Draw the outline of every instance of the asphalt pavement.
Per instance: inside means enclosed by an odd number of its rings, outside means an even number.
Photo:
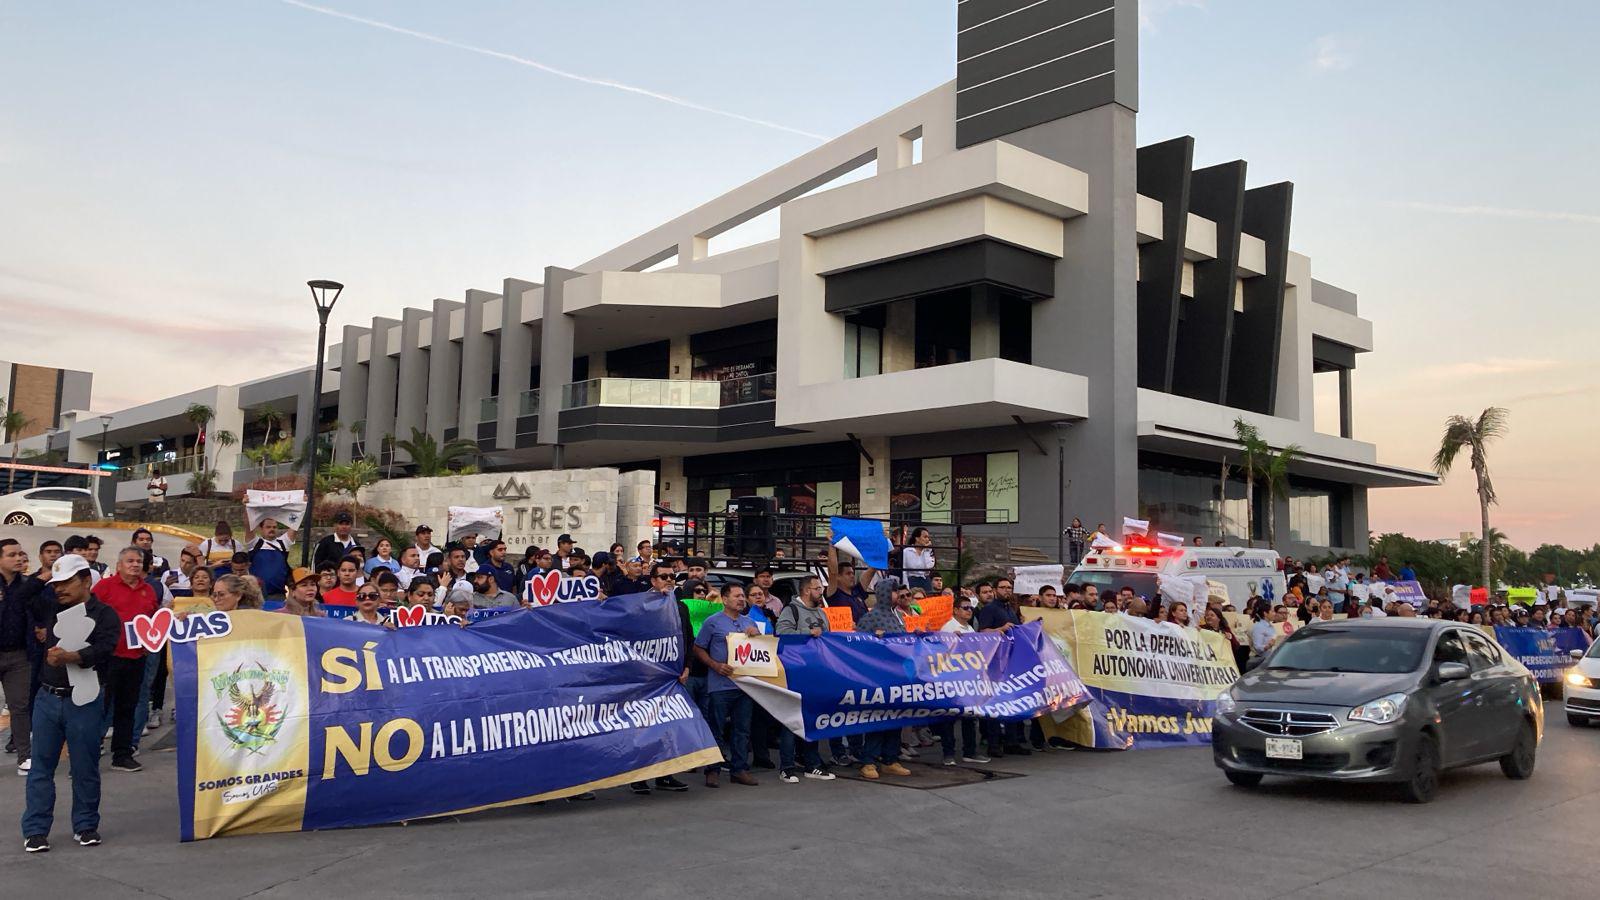
[[[604,791],[595,802],[525,806],[411,824],[310,833],[239,836],[187,844],[177,842],[175,754],[154,748],[144,751],[142,774],[104,773],[103,846],[82,849],[70,840],[66,770],[60,776],[53,852],[24,856],[18,831],[24,780],[0,769],[0,872],[11,896],[270,897],[412,895],[675,898],[704,896],[819,897],[917,897],[1362,898],[1592,897],[1593,834],[1600,819],[1600,729],[1572,729],[1554,702],[1535,774],[1528,782],[1510,782],[1493,764],[1447,774],[1435,803],[1407,806],[1378,790],[1270,778],[1255,790],[1229,786],[1204,748],[1126,752],[1060,751],[998,761],[989,767],[1026,776],[931,791],[845,780],[785,785],[765,771],[758,787],[703,788],[696,777],[690,792],[636,797],[624,789]]]
[[[102,561],[113,562],[116,551],[131,544],[131,530],[118,528],[81,528],[7,525],[0,523],[0,538],[10,538],[18,540],[29,555],[35,569],[38,561],[38,547],[46,540],[52,539],[63,542],[74,534],[95,534],[103,540]],[[154,536],[154,552],[171,560],[176,560],[185,540],[156,532]]]

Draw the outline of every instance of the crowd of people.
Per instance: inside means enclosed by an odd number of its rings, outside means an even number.
[[[1278,602],[1252,595],[1239,616],[1230,600],[1213,595],[1192,609],[1186,603],[1070,582],[1021,595],[1005,574],[947,587],[927,528],[898,532],[889,570],[881,573],[829,552],[783,572],[761,566],[750,579],[715,577],[712,564],[694,545],[640,541],[630,550],[617,543],[590,555],[563,534],[552,548],[529,548],[514,558],[503,541],[467,535],[440,547],[425,524],[399,549],[388,536],[361,547],[346,514],[314,546],[312,567],[292,567],[289,558],[295,533],[266,518],[237,541],[227,522],[218,522],[211,538],[182,547],[175,561],[155,553],[152,532],[140,527],[113,559],[101,561],[102,539],[88,534],[40,544],[36,563],[16,540],[0,540],[0,676],[12,722],[8,752],[16,753],[18,774],[28,776],[24,837],[29,851],[47,850],[54,805],[54,775],[64,747],[71,759],[73,836],[83,845],[98,844],[99,758],[108,743],[112,771],[138,773],[140,739],[163,723],[168,670],[162,654],[148,653],[125,638],[122,624],[167,606],[179,617],[199,611],[274,608],[287,615],[336,616],[356,623],[393,627],[392,609],[418,605],[457,616],[468,627],[475,612],[534,605],[533,580],[552,572],[596,578],[601,599],[648,591],[721,605],[695,629],[687,603],[679,602],[684,648],[680,679],[716,735],[724,761],[701,772],[706,787],[758,785],[757,770],[775,770],[781,783],[835,779],[834,769],[850,767],[866,780],[910,775],[903,762],[935,754],[947,766],[1052,750],[1038,724],[964,718],[929,728],[896,728],[822,742],[803,740],[781,726],[731,680],[727,634],[823,635],[834,626],[829,609],[846,609],[855,632],[901,634],[930,597],[949,596],[951,616],[941,629],[952,633],[1004,632],[1023,623],[1029,608],[1099,611],[1215,631],[1228,640],[1240,668],[1284,636],[1283,624],[1341,617],[1427,616],[1487,625],[1579,628],[1592,639],[1596,610],[1552,605],[1464,609],[1433,599],[1420,609],[1386,591],[1377,594],[1346,559],[1319,568],[1286,559],[1287,592]],[[54,627],[61,612],[80,603],[91,626],[80,647],[66,649]],[[88,705],[73,703],[68,667],[96,670],[101,694]],[[636,794],[690,789],[676,775],[630,785]],[[1373,580],[1383,584],[1408,577],[1405,568]]]

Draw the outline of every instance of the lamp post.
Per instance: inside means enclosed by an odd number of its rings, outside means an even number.
[[[105,472],[102,468],[107,461],[107,438],[109,427],[115,417],[110,414],[104,414],[98,417],[102,427],[102,441],[99,470]],[[99,478],[90,478],[97,517],[104,519],[105,515],[101,494],[102,490],[101,486],[104,475]]]
[[[315,494],[315,476],[320,455],[320,444],[317,431],[320,415],[327,323],[332,310],[343,289],[343,284],[328,280],[314,280],[306,282],[313,295],[319,319],[316,360],[313,381],[312,421],[310,425],[310,441],[306,487],[307,504],[301,538],[301,565],[309,568],[311,561],[311,528]]]

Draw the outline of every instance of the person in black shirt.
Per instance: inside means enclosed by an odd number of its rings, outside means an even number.
[[[313,569],[325,562],[331,562],[337,565],[357,544],[351,533],[353,525],[353,518],[349,512],[342,511],[335,514],[333,521],[334,530],[320,539],[315,547],[313,557]]]
[[[100,762],[105,668],[117,647],[122,627],[116,611],[90,594],[90,564],[82,557],[72,553],[57,560],[50,583],[59,602],[55,614],[45,626],[45,663],[33,714],[34,756],[26,787],[26,808],[21,821],[26,853],[48,852],[55,802],[55,774],[64,745],[69,753],[72,789],[72,821],[74,837],[83,846],[99,845]],[[89,626],[86,645],[77,650],[66,650],[59,645],[60,612],[82,603]],[[94,697],[80,705],[75,697],[69,667],[96,672]]]
[[[679,664],[679,681],[689,687],[691,698],[701,708],[703,715],[707,714],[709,704],[703,700],[708,697],[705,690],[706,668],[691,651],[695,635],[689,610],[681,600],[676,600],[682,632]],[[649,591],[674,596],[674,577],[669,564],[658,561],[651,566]],[[672,775],[655,778],[655,788],[675,792],[683,792],[689,790],[686,783]],[[646,782],[635,782],[630,785],[633,792],[639,795],[647,795],[652,791]],[[696,666],[698,667],[700,696],[696,696],[694,688],[690,683]],[[597,553],[596,558],[608,554]],[[608,596],[615,596],[608,591]]]

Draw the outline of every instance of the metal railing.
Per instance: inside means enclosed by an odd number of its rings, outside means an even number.
[[[480,400],[479,423],[498,421],[498,397],[485,397]]]
[[[530,389],[522,392],[519,399],[519,416],[535,416],[539,414],[540,408],[540,389]]]
[[[687,555],[704,557],[715,565],[736,568],[767,566],[788,569],[821,569],[830,549],[830,516],[783,513],[760,514],[719,512],[658,514],[653,524],[653,541],[658,547],[664,543],[676,544]],[[928,528],[936,561],[935,571],[959,576],[964,538],[962,524],[916,521],[901,517],[859,516],[883,522],[891,540],[889,572],[902,576],[901,552],[915,528]],[[840,555],[840,562],[850,558]]]
[[[596,406],[620,406],[695,409],[717,409],[722,407],[776,399],[776,373],[763,373],[741,378],[725,380],[647,379],[605,377],[567,384],[563,388],[562,409],[572,409]]]

